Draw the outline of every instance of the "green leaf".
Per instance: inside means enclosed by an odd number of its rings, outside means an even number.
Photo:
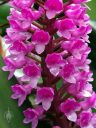
[[[60,89],[63,83],[63,81],[61,79],[56,85],[57,90]]]
[[[7,17],[9,14],[10,8],[11,7],[7,4],[0,6],[0,25],[3,24],[9,23],[8,22]],[[0,27],[0,31],[3,33],[1,34],[2,36],[5,35],[6,27],[7,29],[8,25],[4,25],[6,26]]]
[[[36,105],[35,104],[35,96],[34,95],[30,95],[28,98],[32,106]]]
[[[92,111],[94,113],[96,113],[96,109],[93,108]]]
[[[8,22],[7,19],[8,14],[9,16],[10,10],[10,6],[7,4],[3,4],[5,5],[0,6],[0,24],[2,24]]]
[[[88,14],[90,15],[91,20],[96,20],[96,14],[95,16],[96,8],[96,0],[91,0],[93,1],[88,2],[88,4],[87,4],[91,10],[88,10]]]

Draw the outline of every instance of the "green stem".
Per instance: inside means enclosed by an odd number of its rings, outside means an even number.
[[[0,24],[0,27],[4,27],[9,25],[9,23],[3,23],[5,24]]]

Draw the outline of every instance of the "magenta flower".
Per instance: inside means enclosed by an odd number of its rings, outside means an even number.
[[[22,12],[21,10],[23,18],[28,20],[31,21],[38,20],[36,19],[40,18],[41,15],[39,11],[32,11],[32,9],[28,8],[24,8],[23,10],[22,8]]]
[[[15,29],[21,31],[19,30],[24,31],[28,30],[28,28],[29,28],[31,24],[31,20],[28,19],[27,21],[26,18],[25,19],[21,12],[18,11],[14,9],[11,9],[11,16],[10,16],[7,18],[9,21],[13,29]]]
[[[11,60],[11,59],[6,57],[5,59],[4,57],[4,61],[6,65],[7,66],[3,66],[2,70],[3,68],[3,71],[9,71],[10,73],[8,77],[8,79],[11,79],[13,76],[16,69],[16,67],[15,62]]]
[[[92,30],[91,26],[89,25],[85,26],[80,26],[82,27],[75,29],[77,30],[72,33],[75,39],[76,38],[78,37],[79,39],[81,37],[84,41],[89,42],[91,42],[89,40],[89,36],[88,35]]]
[[[47,111],[51,106],[51,102],[53,101],[54,93],[53,89],[49,87],[44,87],[40,88],[37,90],[36,101],[35,100],[36,104],[42,103],[42,105],[45,111],[46,110]]]
[[[41,70],[40,70],[39,66],[38,66],[35,64],[30,64],[26,65],[23,69],[24,74],[25,74],[21,79],[21,81],[29,81],[29,83],[32,87],[36,87],[37,84],[41,74]]]
[[[77,57],[73,57],[73,56],[68,57],[68,62],[73,65],[75,66],[73,67],[79,67],[77,68],[81,69],[85,71],[88,71],[89,67],[88,64],[92,63],[91,62],[89,59],[85,59],[87,58],[87,54],[83,54],[81,58],[82,59],[78,59],[77,60],[78,56]],[[74,56],[76,56],[75,54]]]
[[[88,71],[82,71],[77,75],[77,79],[80,80],[82,80],[80,79],[87,81],[91,81],[89,82],[93,81],[92,75],[94,74],[89,70],[90,71],[86,70]],[[82,76],[83,74],[83,78],[81,78]]]
[[[45,2],[46,16],[49,18],[47,19],[51,19],[55,17],[55,15],[61,12],[63,8],[62,0],[48,0]]]
[[[65,41],[62,45],[62,47],[63,49],[68,51],[68,52],[72,53],[73,56],[78,59],[81,59],[83,54],[85,54],[89,52],[90,54],[90,48],[89,48],[87,43],[85,44],[86,43],[82,40],[74,40],[76,41],[72,40],[74,41]]]
[[[31,22],[24,21],[22,22],[23,21],[10,20],[9,21],[13,29],[20,30],[24,30],[22,31],[28,30],[31,24]]]
[[[7,35],[5,39],[6,39],[6,43],[10,43],[14,41],[14,42],[17,41],[22,41],[30,39],[31,35],[29,32],[21,32],[17,30],[11,29],[13,28],[9,28],[6,30],[7,34]]]
[[[95,113],[94,113],[91,120],[91,123],[93,127],[94,128],[96,127],[96,117]]]
[[[92,85],[88,83],[85,82],[87,81],[82,80],[84,81],[81,80],[77,82],[75,83],[77,84],[73,84],[69,86],[68,91],[71,95],[75,96],[79,99],[91,97],[93,92],[92,87]],[[84,106],[85,106],[85,105],[84,104]]]
[[[66,102],[61,103],[60,108],[61,112],[65,114],[70,121],[76,122],[77,118],[76,110],[77,111],[81,110],[80,109],[80,106],[78,102],[75,101],[75,99],[72,99],[70,98],[65,101]]]
[[[18,106],[21,106],[26,99],[27,95],[29,95],[31,93],[32,89],[32,87],[28,85],[25,86],[16,84],[17,85],[12,86],[11,88],[14,93],[15,94],[12,94],[11,98],[14,99],[18,99]]]
[[[48,54],[45,61],[46,61],[47,66],[52,74],[55,76],[57,76],[59,74],[61,66],[62,68],[64,64],[64,61],[62,55],[58,54],[59,53],[54,53],[52,54]]]
[[[76,83],[76,79],[75,74],[76,73],[75,69],[73,65],[69,63],[66,63],[60,73],[60,76],[67,82],[72,83]]]
[[[62,20],[61,20],[56,23],[56,27],[58,28],[57,34],[60,36],[63,36],[65,38],[70,39],[71,37],[72,32],[74,31],[76,27],[74,21],[72,19],[66,18]]]
[[[32,123],[32,128],[36,128],[38,124],[38,119],[40,119],[44,111],[40,105],[39,107],[38,107],[35,109],[28,108],[28,109],[23,112],[25,117],[26,118],[22,121],[26,124],[33,122]]]
[[[24,0],[18,0],[20,1],[16,0],[11,0],[10,4],[18,8],[20,8],[31,7],[34,2],[34,0],[26,0],[28,1]]]
[[[91,123],[92,115],[92,113],[88,111],[83,111],[80,115],[80,117],[78,121],[81,128],[94,128]]]
[[[11,47],[10,48],[10,52],[13,54],[15,54],[19,52],[23,53],[21,52],[26,53],[27,51],[27,47],[24,43],[19,41],[15,41],[15,43],[14,41]]]
[[[86,110],[91,109],[89,108],[94,108],[95,110],[96,106],[96,94],[94,93],[93,92],[92,96],[89,97],[83,101],[81,103],[82,108]]]
[[[38,30],[33,34],[32,39],[33,44],[34,42],[35,48],[37,53],[40,54],[45,50],[45,46],[49,43],[50,37],[50,35],[48,34],[49,33],[42,30]]]
[[[85,10],[87,10],[82,6],[79,4],[69,4],[71,5],[67,6],[67,8],[65,12],[66,16],[69,16],[67,17],[74,19],[72,20],[80,19],[81,21],[81,17],[82,19],[85,14]]]

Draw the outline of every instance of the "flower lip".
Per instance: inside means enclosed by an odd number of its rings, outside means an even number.
[[[37,91],[37,95],[41,97],[42,98],[50,98],[54,96],[54,93],[52,89],[50,88],[44,87],[42,88]]]
[[[17,94],[25,94],[25,91],[23,87],[17,84],[16,85],[11,87],[12,91],[16,93]]]
[[[74,29],[75,25],[72,19],[66,18],[64,20],[60,20],[57,24],[57,28],[61,31],[63,31],[67,29]]]
[[[45,4],[45,8],[51,10],[59,11],[62,10],[62,1],[58,0],[47,0]]]
[[[27,76],[32,77],[36,77],[40,75],[40,71],[39,67],[35,64],[31,65],[31,64],[28,65],[23,68],[23,71]]]
[[[63,59],[61,55],[57,53],[52,53],[54,54],[48,54],[45,61],[46,61],[47,65],[51,66],[54,65],[59,65],[61,62],[63,65]]]
[[[49,42],[50,38],[50,37],[49,33],[42,30],[38,30],[33,34],[32,39],[33,42],[38,42],[35,44],[40,44],[38,43],[43,44],[47,44]]]
[[[61,70],[62,77],[64,78],[65,76],[65,78],[68,77],[74,73],[75,73],[75,70],[73,65],[71,64],[65,64],[63,70]]]
[[[4,61],[8,68],[9,67],[11,69],[15,69],[16,68],[15,65],[14,61],[13,61],[9,58],[5,57],[4,60]]]
[[[19,52],[23,52],[21,51],[26,52],[27,51],[27,47],[26,46],[23,42],[17,41],[14,42],[12,47],[10,47],[10,50],[15,50]]]
[[[32,119],[36,117],[37,115],[38,117],[38,113],[33,109],[29,108],[28,109],[24,111],[24,116],[28,119]]]
[[[54,94],[54,90],[50,87],[41,87],[43,88],[39,88],[37,91],[37,94],[35,102],[37,104],[42,103],[42,105],[45,111],[46,111],[51,107],[51,103],[53,100]]]
[[[74,99],[70,99],[69,97],[69,99],[62,103],[61,102],[60,108],[61,112],[65,113],[63,114],[68,114],[68,115],[73,112],[76,111],[80,110],[80,106],[79,103],[77,103]]]
[[[80,115],[80,117],[79,122],[81,127],[87,127],[88,126],[90,122],[92,117],[92,113],[87,111],[83,111]]]
[[[13,0],[15,1],[10,1],[10,4],[13,6],[15,6],[19,8],[31,7],[34,2],[34,0],[26,0],[28,1],[24,0],[18,0],[20,1],[16,0]]]

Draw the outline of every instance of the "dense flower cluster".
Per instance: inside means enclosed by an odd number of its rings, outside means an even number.
[[[7,34],[5,38],[6,42],[9,46],[8,50],[10,54],[4,58],[5,65],[3,68],[4,71],[10,71],[9,79],[13,77],[14,74],[17,78],[19,84],[13,85],[11,88],[14,94],[13,93],[11,97],[14,99],[18,99],[18,105],[21,106],[26,99],[29,94],[33,98],[32,107],[25,110],[24,113],[25,118],[23,122],[26,124],[28,123],[32,123],[32,128],[36,128],[38,124],[38,121],[48,119],[50,124],[52,128],[89,128],[96,128],[96,116],[93,112],[92,114],[93,108],[96,109],[96,95],[92,88],[91,81],[93,81],[92,74],[89,65],[91,61],[87,58],[91,50],[89,46],[88,47],[89,38],[88,34],[91,32],[91,28],[89,24],[89,17],[86,13],[87,7],[85,5],[88,0],[68,0],[67,2],[63,2],[63,0],[10,0],[9,4],[13,7],[10,10],[10,15],[8,19],[11,27],[6,30]],[[58,82],[62,83],[62,85],[58,87]]]

